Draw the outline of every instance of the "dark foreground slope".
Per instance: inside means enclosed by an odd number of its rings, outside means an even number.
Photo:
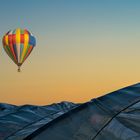
[[[63,103],[54,104],[46,106],[38,106],[28,105],[18,106],[6,104],[0,104],[0,140],[21,140],[32,133],[45,124],[50,122],[59,116],[63,115],[66,111],[67,112],[76,106],[75,104],[68,102],[61,102]]]
[[[28,140],[140,140],[140,84],[136,84],[111,93],[96,99],[94,99],[89,102],[79,105],[74,104],[65,102],[65,103],[56,104],[49,106],[42,107],[32,106],[24,106],[20,107],[7,105],[1,105],[0,122],[0,134],[1,140],[5,139],[10,140],[23,140],[21,139]]]

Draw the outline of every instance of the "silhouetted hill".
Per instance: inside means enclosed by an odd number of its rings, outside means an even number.
[[[18,106],[6,104],[0,104],[0,140],[140,140],[140,84],[134,84],[136,85],[129,86],[105,95],[96,99],[92,99],[91,101],[81,104],[75,104],[68,102],[62,102],[57,104],[53,104],[45,106],[41,106],[29,105]]]
[[[55,103],[50,105],[43,106],[27,105],[18,106],[2,103],[0,105],[0,140],[9,139],[10,137],[15,135],[18,134],[23,135],[19,137],[21,139],[26,136],[30,134],[43,125],[51,121],[61,115],[75,107],[77,105],[70,102],[63,102],[59,103]],[[12,138],[15,139],[17,138]]]

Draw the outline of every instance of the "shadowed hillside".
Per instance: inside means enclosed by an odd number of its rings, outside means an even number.
[[[140,84],[136,84],[131,86],[118,90],[106,95],[82,104],[75,104],[68,102],[64,102],[56,104],[45,106],[40,106],[28,105],[18,106],[6,104],[0,104],[0,140],[61,140],[140,140]]]

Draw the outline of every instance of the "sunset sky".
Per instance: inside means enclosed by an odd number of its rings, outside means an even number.
[[[4,51],[1,42],[0,55],[0,102],[14,104],[33,104],[44,105],[62,101],[85,102],[110,92],[129,85],[140,82],[140,0],[0,0],[0,38],[2,39],[3,35],[9,30],[14,29],[18,27],[22,28],[26,28],[33,33],[36,38],[37,44],[33,51],[21,68],[21,73],[17,73],[17,67],[6,54]]]

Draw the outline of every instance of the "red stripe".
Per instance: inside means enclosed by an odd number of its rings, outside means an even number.
[[[13,44],[16,44],[16,36],[17,35],[13,34],[12,35]]]
[[[13,43],[12,39],[12,35],[8,35],[8,42],[9,44]]]
[[[24,34],[21,34],[20,37],[20,43],[24,44]]]
[[[16,60],[17,62],[16,57],[13,47],[13,37],[12,39],[13,36],[12,35],[8,35],[8,39],[9,47],[11,51],[13,56],[14,56],[15,62]]]

